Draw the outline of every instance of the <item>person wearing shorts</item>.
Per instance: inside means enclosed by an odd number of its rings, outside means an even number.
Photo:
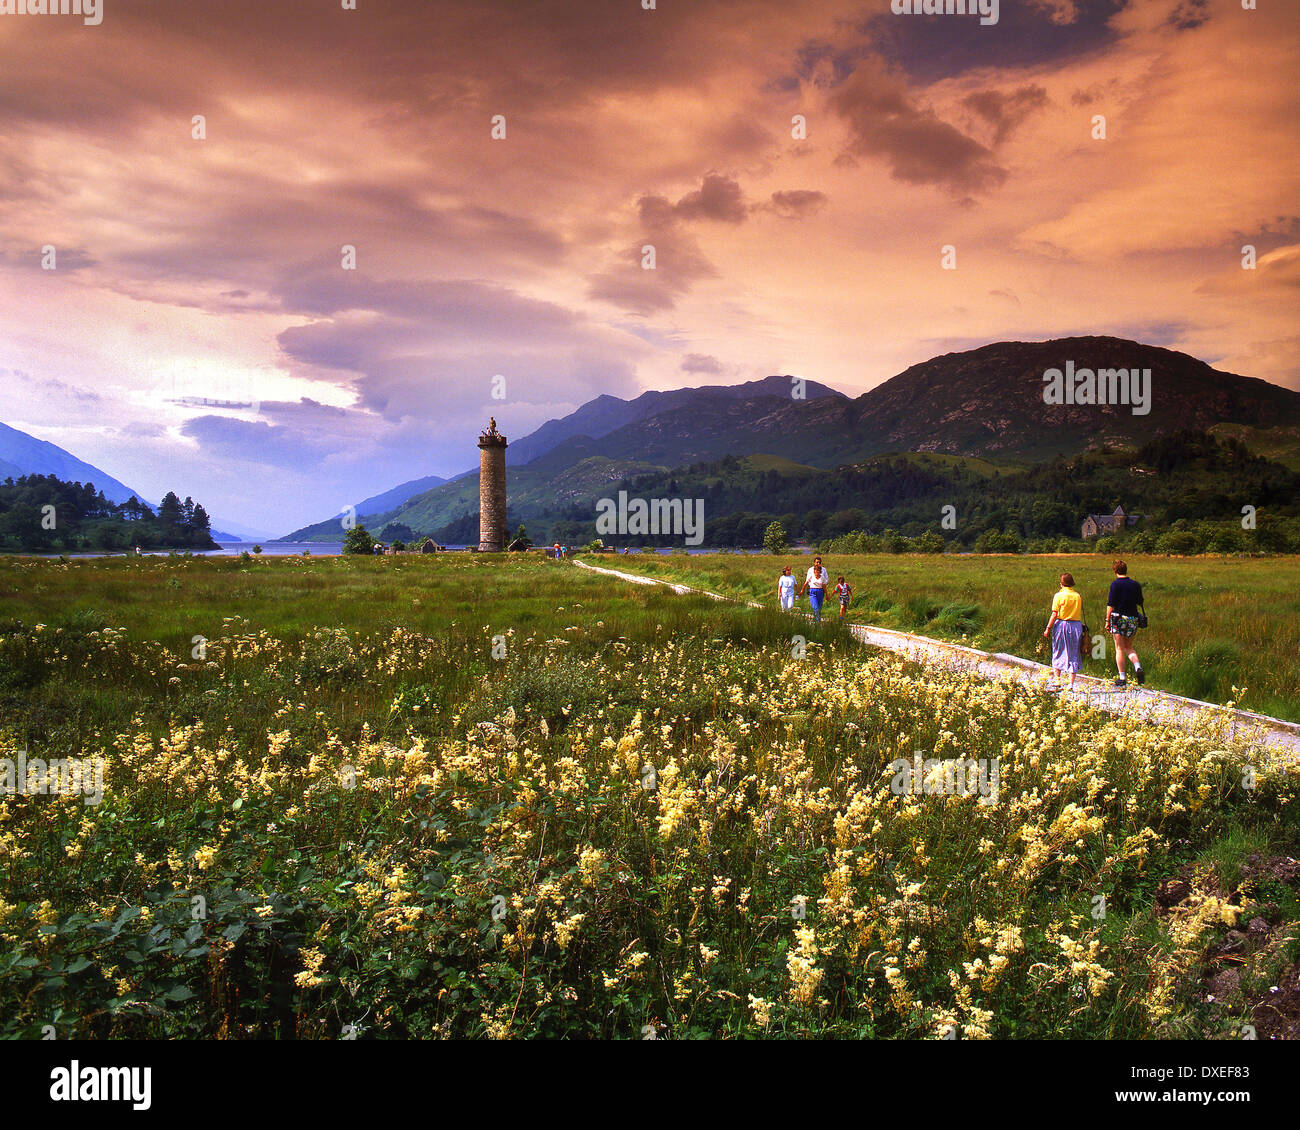
[[[781,610],[786,611],[792,611],[794,603],[796,583],[791,571],[791,566],[786,566],[778,579],[778,585],[777,589]]]
[[[829,573],[822,564],[822,559],[819,555],[814,557],[814,565],[808,569],[805,581],[798,592],[799,596],[806,590],[808,594],[815,622],[820,623],[822,607],[829,580]]]
[[[1053,673],[1060,672],[1063,680],[1068,671],[1068,682],[1063,682],[1060,689],[1072,691],[1076,675],[1081,666],[1083,633],[1081,596],[1075,589],[1072,575],[1064,572],[1060,577],[1061,588],[1054,596],[1049,620],[1043,636],[1051,640]]]
[[[1124,561],[1118,560],[1113,563],[1115,579],[1110,586],[1107,601],[1107,629],[1111,634],[1114,642],[1118,675],[1114,685],[1127,688],[1126,659],[1132,662],[1134,674],[1139,684],[1144,684],[1145,674],[1132,642],[1138,630],[1138,616],[1139,606],[1145,606],[1141,585],[1127,576],[1127,567]]]
[[[852,588],[848,585],[843,576],[839,576],[834,589],[835,594],[839,597],[840,605],[840,612],[839,617],[842,621],[849,606],[852,593]]]

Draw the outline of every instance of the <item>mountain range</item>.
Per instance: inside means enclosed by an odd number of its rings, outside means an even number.
[[[519,440],[511,441],[506,452],[511,499],[527,497],[526,509],[530,511],[553,504],[563,506],[591,496],[602,488],[631,474],[661,469],[664,464],[654,458],[655,451],[631,459],[606,456],[596,445],[618,451],[618,433],[626,428],[672,414],[736,417],[743,422],[756,412],[777,410],[790,400],[793,392],[810,400],[846,399],[843,394],[817,382],[776,375],[733,386],[711,386],[647,392],[629,401],[603,394],[561,419],[553,419]],[[476,466],[431,490],[415,488],[386,510],[375,506],[376,500],[396,498],[406,489],[400,486],[357,505],[357,516],[371,518],[370,528],[377,530],[396,521],[426,534],[478,510],[478,470]],[[342,514],[285,535],[280,541],[337,541],[343,537]]]
[[[854,399],[813,381],[802,382],[803,398],[796,398],[794,377],[778,376],[734,386],[708,386],[642,394],[631,401],[605,395],[511,443],[507,451],[510,526],[523,520],[538,532],[606,494],[624,480],[734,456],[771,455],[816,470],[853,465],[890,452],[916,452],[989,461],[1016,468],[1097,450],[1135,450],[1157,436],[1200,430],[1244,441],[1252,451],[1300,469],[1300,394],[1255,378],[1220,371],[1187,354],[1114,337],[1086,336],[1035,342],[1002,342],[936,357],[911,367]],[[389,524],[452,543],[477,541],[478,476],[477,469],[427,489],[415,489],[387,510],[366,511],[369,529],[382,535]],[[1145,403],[1048,403],[1045,374],[1054,369],[1071,372],[1117,369],[1148,375]],[[337,518],[294,531],[281,540],[339,540],[343,530]],[[375,497],[396,500],[414,482]]]

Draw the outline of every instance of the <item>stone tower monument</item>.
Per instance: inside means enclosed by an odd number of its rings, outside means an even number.
[[[480,450],[480,552],[503,552],[508,542],[506,504],[505,451],[508,439],[497,431],[495,418],[491,418],[488,428],[479,436],[478,443]]]

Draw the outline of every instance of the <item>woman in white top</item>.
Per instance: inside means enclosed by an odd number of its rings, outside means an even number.
[[[778,580],[778,586],[777,590],[781,609],[785,611],[791,611],[793,607],[795,598],[795,580],[792,575],[790,566],[786,566]]]
[[[822,564],[822,558],[818,554],[814,559],[813,565],[807,572],[805,581],[799,592],[800,596],[806,589],[812,608],[815,622],[820,623],[822,606],[829,581],[829,573]]]

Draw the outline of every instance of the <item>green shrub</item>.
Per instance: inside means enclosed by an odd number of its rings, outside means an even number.
[[[1167,555],[1192,555],[1202,551],[1202,545],[1199,537],[1195,532],[1188,530],[1172,530],[1160,536],[1157,542],[1157,551]]]
[[[346,532],[342,548],[343,554],[356,555],[373,555],[374,541],[364,525],[358,525]]]
[[[975,544],[975,553],[1021,553],[1024,549],[1023,539],[1013,531],[988,530],[980,534]]]

